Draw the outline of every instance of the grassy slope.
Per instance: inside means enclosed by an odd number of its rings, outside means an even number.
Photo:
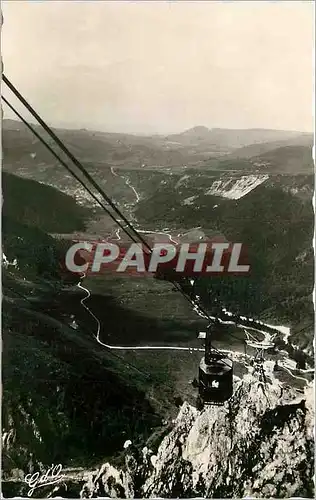
[[[16,433],[13,446],[3,449],[5,469],[19,468],[23,469],[30,464],[30,453],[39,462],[61,461],[63,464],[80,462],[85,459],[92,462],[97,457],[109,456],[122,447],[125,439],[141,435],[159,420],[154,414],[149,404],[143,397],[142,392],[136,389],[134,381],[129,383],[125,367],[119,369],[116,361],[100,350],[91,338],[82,336],[81,332],[61,324],[42,312],[37,312],[31,309],[24,303],[6,303],[3,319],[4,325],[3,380],[4,384],[3,405],[3,425],[5,429],[14,429]]]
[[[138,203],[136,214],[137,219],[147,227],[173,227],[176,220],[177,226],[189,228],[201,226],[206,234],[219,233],[224,234],[229,241],[242,242],[247,246],[252,271],[250,277],[234,279],[226,278],[213,280],[205,286],[211,286],[227,305],[244,313],[261,314],[268,310],[277,318],[295,323],[303,320],[306,315],[311,319],[312,311],[311,297],[313,282],[312,242],[314,218],[310,195],[296,196],[290,192],[298,186],[303,191],[306,183],[310,192],[314,181],[311,176],[275,176],[268,182],[260,186],[239,200],[230,200],[208,195],[197,189],[198,176],[192,176],[186,185],[175,190],[175,181],[157,187],[156,193]],[[192,205],[183,205],[183,200],[195,193],[196,199]]]
[[[59,279],[59,265],[64,247],[63,243],[55,241],[48,233],[59,232],[67,232],[84,229],[86,219],[91,215],[88,210],[78,206],[74,199],[49,186],[44,185],[32,180],[24,179],[2,171],[3,210],[2,215],[2,227],[3,249],[8,260],[12,262],[15,257],[18,261],[19,270],[14,271],[17,276],[35,279]]]
[[[56,270],[60,256],[61,248],[44,230],[69,231],[84,227],[85,222],[82,216],[88,213],[77,207],[72,199],[49,187],[10,175],[4,175],[3,182],[5,213],[3,220],[3,245],[5,254],[10,261],[17,257],[18,268],[3,267],[3,346],[3,429],[10,433],[3,449],[4,473],[10,475],[13,468],[18,468],[27,471],[36,463],[87,463],[88,459],[95,462],[100,456],[105,457],[122,448],[125,439],[131,438],[136,440],[149,434],[151,430],[160,420],[145,397],[144,377],[136,373],[130,378],[130,369],[96,344],[90,331],[84,328],[75,330],[69,326],[70,309],[65,316],[54,319],[50,313],[53,303],[63,303],[62,281]]]
[[[84,218],[88,216],[88,211],[77,205],[74,199],[60,192],[55,188],[50,186],[42,185],[35,181],[21,178],[6,172],[2,172],[2,180],[4,204],[3,205],[3,216],[8,217],[19,222],[19,223],[38,228],[47,233],[60,232],[67,232],[84,229]]]

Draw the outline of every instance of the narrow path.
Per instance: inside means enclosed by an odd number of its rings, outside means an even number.
[[[204,352],[204,348],[171,346],[154,346],[150,345],[142,346],[127,346],[106,344],[100,340],[100,336],[101,324],[99,320],[96,316],[85,303],[91,295],[90,291],[86,288],[82,286],[81,282],[85,278],[85,274],[77,286],[82,290],[86,292],[86,296],[80,301],[85,310],[93,317],[97,325],[96,332],[94,336],[99,344],[108,349],[115,350],[131,350],[135,351],[156,350],[196,352]],[[293,374],[291,370],[281,361],[280,367],[284,369],[294,378],[303,380],[307,383],[309,383],[308,379]],[[270,341],[271,337],[270,333],[251,327],[251,330],[266,334],[268,336],[263,341]],[[222,349],[222,352],[235,356],[237,355],[244,356],[244,354],[229,350]],[[227,321],[217,318],[221,324],[234,325],[236,324],[232,321]],[[243,328],[249,328],[239,323],[237,326]],[[306,372],[312,372],[315,370],[306,370]],[[212,319],[216,319],[214,316]],[[269,325],[270,328],[273,325]]]
[[[136,205],[140,200],[141,198],[135,187],[129,182],[131,181],[121,174],[118,174],[115,170],[113,166],[110,168],[112,175],[118,177],[122,178],[127,186],[131,189],[132,189],[135,195],[136,199]],[[173,239],[172,240],[172,235],[163,231],[160,232],[156,231],[138,229],[136,230],[140,233],[147,234],[159,234],[167,236],[172,243],[177,244],[180,242]],[[117,232],[118,239],[122,239],[118,236],[118,233]]]
[[[140,196],[134,187],[134,186],[131,185],[130,180],[126,178],[126,177],[122,175],[117,173],[114,169],[114,167],[110,167],[111,172],[113,175],[114,176],[122,178],[127,186],[133,191],[136,197],[136,203],[138,203],[140,199]]]
[[[115,350],[159,350],[182,351],[192,352],[196,351],[200,352],[204,352],[203,348],[184,347],[172,346],[153,346],[149,345],[143,346],[119,346],[107,344],[100,340],[100,334],[101,326],[100,321],[84,302],[91,296],[90,291],[81,284],[86,275],[84,275],[77,286],[82,290],[86,292],[86,296],[80,301],[82,305],[93,318],[97,325],[97,329],[95,335],[97,342],[108,349]],[[250,326],[235,322],[231,320],[224,320],[220,318],[211,317],[211,319],[217,319],[222,325],[233,325],[246,330],[250,330],[264,335],[264,339],[263,342],[272,342],[271,333],[261,328],[271,328],[282,333],[285,343],[288,343],[288,338],[290,334],[290,330],[288,327],[271,325],[242,316],[239,318],[247,322],[252,321],[260,325],[260,329],[254,326]],[[136,204],[141,199],[136,190],[124,176],[117,174],[113,167],[110,168],[113,175],[123,178],[127,186],[135,192],[136,200]],[[169,240],[177,244],[170,234],[160,231],[154,231],[138,229],[138,232],[146,234],[158,234],[168,236]],[[292,372],[283,362],[280,366],[284,369],[294,378],[303,380],[308,383],[310,382],[305,378],[294,375]],[[196,306],[192,309],[204,319],[205,317]],[[228,317],[234,314],[224,308],[221,310]],[[120,229],[116,229],[116,234],[117,240],[121,240],[120,233]],[[222,350],[225,352],[236,355],[236,351]]]
[[[81,299],[80,302],[87,312],[92,316],[95,321],[97,325],[97,330],[95,334],[95,338],[99,341],[100,330],[101,328],[101,324],[99,320],[85,303],[84,303],[91,295],[90,291],[86,288],[82,286],[82,282],[86,276],[86,274],[84,274],[80,281],[77,285],[80,289],[86,292],[86,296]]]
[[[86,292],[86,296],[80,300],[80,302],[87,312],[92,316],[95,321],[97,325],[97,329],[94,335],[98,343],[103,346],[109,349],[120,350],[172,350],[187,351],[191,352],[196,351],[202,352],[205,350],[202,348],[185,347],[161,346],[118,346],[110,345],[105,343],[100,340],[100,336],[101,324],[99,320],[86,304],[84,303],[91,295],[90,291],[86,288],[82,286],[81,282],[86,276],[84,275],[81,280],[77,287]]]

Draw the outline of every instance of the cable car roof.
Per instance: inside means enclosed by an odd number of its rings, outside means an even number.
[[[233,366],[233,361],[228,358],[220,359],[212,361],[210,364],[206,364],[205,359],[205,357],[203,357],[200,363],[200,369],[205,373],[208,375],[219,375],[217,376],[223,375],[232,370]]]

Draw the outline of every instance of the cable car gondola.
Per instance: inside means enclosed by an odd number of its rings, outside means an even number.
[[[200,410],[205,405],[222,405],[231,398],[233,391],[233,362],[223,353],[213,347],[211,343],[211,324],[204,336],[200,334],[200,338],[205,338],[205,354],[201,361],[199,366],[198,383],[198,389],[199,393],[197,401],[197,406]]]

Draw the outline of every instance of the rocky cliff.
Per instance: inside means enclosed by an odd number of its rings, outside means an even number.
[[[86,476],[86,482],[81,491],[81,497],[101,496],[139,498],[143,497],[186,498],[193,497],[226,498],[247,496],[265,498],[314,497],[313,468],[314,437],[313,432],[314,413],[312,385],[307,386],[304,393],[300,396],[288,387],[283,387],[272,375],[268,383],[264,388],[254,373],[249,373],[241,380],[236,380],[234,395],[230,403],[222,407],[206,407],[200,412],[185,402],[181,408],[172,428],[155,451],[145,447],[140,452],[131,444],[126,448],[125,467],[119,470],[107,462],[97,471]]]

